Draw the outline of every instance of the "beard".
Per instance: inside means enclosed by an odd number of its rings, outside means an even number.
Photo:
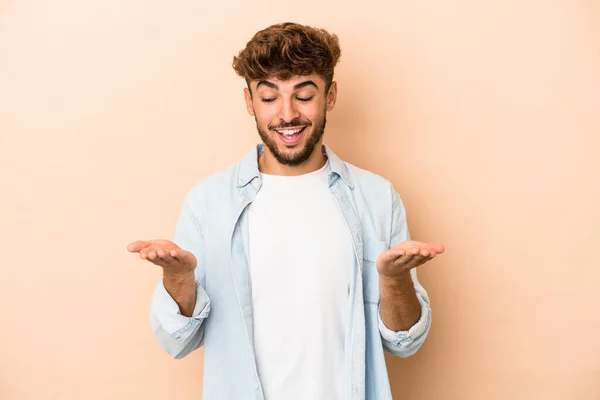
[[[314,151],[317,145],[323,136],[326,124],[326,112],[324,112],[322,118],[313,125],[310,121],[297,118],[293,119],[290,123],[286,123],[275,126],[268,126],[269,130],[288,128],[298,126],[306,126],[306,129],[313,128],[309,137],[304,139],[304,147],[299,151],[291,153],[284,153],[279,151],[278,146],[278,142],[270,137],[267,132],[260,127],[255,117],[258,132],[263,142],[268,148],[278,162],[283,165],[292,166],[297,166],[308,160]],[[279,135],[276,131],[275,134]]]

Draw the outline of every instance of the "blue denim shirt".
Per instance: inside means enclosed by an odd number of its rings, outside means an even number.
[[[174,242],[195,255],[198,261],[196,272],[196,304],[191,318],[181,315],[177,305],[160,282],[154,292],[151,310],[151,327],[161,346],[174,358],[181,358],[204,345],[205,349],[203,399],[208,400],[226,400],[264,399],[254,355],[251,283],[247,256],[248,240],[248,221],[247,208],[262,186],[257,158],[265,149],[260,143],[250,151],[240,163],[205,178],[190,190],[184,201],[178,221]],[[384,325],[379,315],[379,289],[375,261],[384,250],[410,239],[404,206],[390,182],[379,176],[342,161],[324,145],[321,150],[328,158],[329,187],[341,210],[352,237],[355,259],[349,296],[351,312],[345,338],[346,370],[348,380],[344,399],[361,400],[392,399],[383,350],[401,357],[410,356],[418,350],[427,336],[432,318],[427,293],[418,281],[415,268],[411,272],[421,309],[420,320],[407,331],[392,331]],[[272,335],[286,335],[284,328]]]

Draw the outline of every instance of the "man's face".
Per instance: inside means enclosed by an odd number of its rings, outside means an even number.
[[[245,96],[248,112],[255,118],[259,135],[270,152],[280,164],[291,166],[297,166],[308,160],[316,147],[320,148],[326,123],[326,112],[331,110],[335,104],[337,89],[337,83],[333,82],[327,94],[325,91],[325,81],[318,75],[308,75],[306,76],[296,76],[284,81],[276,79],[255,80],[250,82],[251,96],[249,90],[245,88]]]

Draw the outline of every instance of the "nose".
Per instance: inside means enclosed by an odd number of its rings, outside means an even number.
[[[278,111],[278,117],[285,122],[289,123],[295,118],[299,117],[299,113],[293,101],[289,100],[285,100],[280,103],[281,105]]]

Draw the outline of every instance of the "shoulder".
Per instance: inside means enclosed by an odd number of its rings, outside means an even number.
[[[384,177],[346,162],[344,162],[348,172],[351,181],[354,187],[353,194],[354,199],[362,205],[386,214],[390,213],[399,206],[403,209],[403,203],[399,193],[392,183]]]
[[[379,195],[390,194],[393,189],[393,186],[390,181],[382,176],[367,170],[358,167],[348,162],[344,162],[347,171],[350,179],[355,189],[371,191],[375,191]]]
[[[238,166],[239,165],[235,164],[211,174],[196,182],[187,192],[185,196],[185,202],[199,220],[204,220],[206,210],[221,213],[226,209],[231,202],[231,198],[236,198],[236,181]]]
[[[234,186],[237,168],[237,164],[215,172],[203,178],[195,183],[188,191],[188,196],[201,196],[220,191],[228,187]]]

